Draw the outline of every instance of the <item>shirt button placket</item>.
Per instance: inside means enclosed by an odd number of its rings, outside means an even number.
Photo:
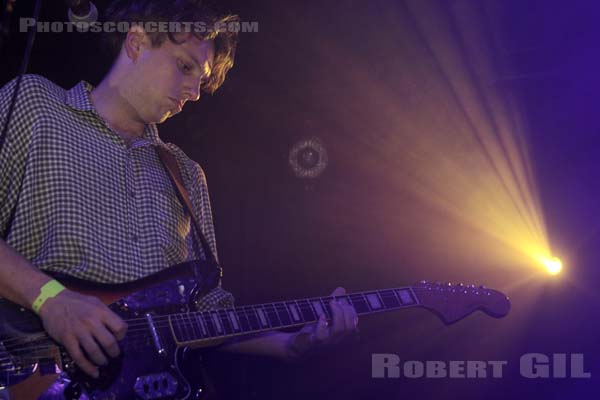
[[[132,250],[138,255],[137,259],[139,260],[139,237],[137,234],[138,228],[136,211],[137,209],[136,204],[137,198],[135,189],[136,175],[136,169],[135,160],[132,154],[133,147],[127,146],[126,150],[127,170],[127,174],[128,178],[126,184],[127,202],[127,215],[129,223],[128,228],[129,233],[128,237],[131,243]]]

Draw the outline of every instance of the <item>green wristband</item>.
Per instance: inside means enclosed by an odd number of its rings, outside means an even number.
[[[44,284],[40,289],[40,293],[33,303],[32,306],[33,311],[37,314],[39,314],[39,311],[42,306],[49,298],[53,298],[61,292],[66,289],[65,287],[56,280],[52,280]]]

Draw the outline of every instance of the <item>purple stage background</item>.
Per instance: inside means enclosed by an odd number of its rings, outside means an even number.
[[[377,149],[364,143],[364,128],[379,117],[340,132],[334,110],[351,110],[382,100],[378,92],[344,78],[352,70],[384,86],[403,64],[386,45],[402,38],[393,38],[394,27],[379,23],[384,13],[392,20],[407,21],[408,7],[402,0],[281,2],[272,0],[230,1],[223,2],[246,21],[259,21],[259,32],[241,35],[235,66],[223,87],[213,96],[207,95],[161,127],[162,139],[175,142],[204,167],[210,187],[220,256],[225,268],[224,284],[242,304],[327,294],[340,285],[351,291],[410,284],[421,279],[482,283],[504,290],[517,275],[496,273],[459,263],[449,257],[445,263],[412,250],[423,237],[391,236],[393,231],[373,209],[389,206],[384,199],[395,189],[387,178],[395,166],[385,159],[373,166]],[[499,321],[476,314],[449,328],[423,310],[410,310],[362,319],[360,340],[295,366],[250,357],[209,355],[209,365],[226,397],[238,399],[391,399],[520,398],[567,399],[592,398],[600,392],[600,269],[597,263],[600,255],[600,111],[600,3],[594,0],[460,0],[477,11],[490,4],[501,6],[492,19],[504,46],[492,52],[497,65],[511,65],[489,84],[518,95],[528,124],[527,137],[551,247],[568,256],[568,279],[550,279],[534,292],[525,287],[507,291],[513,306],[510,316]],[[44,75],[64,87],[71,87],[83,78],[96,85],[109,67],[99,53],[97,35],[90,33],[41,34],[37,36],[29,72]],[[375,379],[371,377],[371,353],[395,353],[405,360],[507,360],[503,379]],[[519,358],[525,353],[583,353],[590,379],[526,379],[519,374]],[[329,151],[329,169],[310,185],[293,177],[287,166],[288,149],[297,139],[307,135],[321,136]],[[0,50],[0,84],[15,77],[27,37],[12,31]],[[44,20],[63,20],[66,10],[62,2],[45,2],[42,13]],[[12,19],[31,15],[31,1],[19,1]],[[395,212],[401,215],[404,206],[400,196]],[[98,0],[97,6],[102,12],[108,1]],[[399,97],[397,107],[402,108],[404,99]],[[390,42],[375,42],[385,36]]]

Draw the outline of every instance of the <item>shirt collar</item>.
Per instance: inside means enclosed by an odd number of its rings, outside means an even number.
[[[142,137],[147,140],[152,144],[161,146],[165,145],[159,137],[158,130],[156,124],[149,124],[145,126],[145,128]]]
[[[95,110],[90,97],[90,93],[93,88],[91,84],[85,81],[82,81],[66,92],[66,96],[65,103],[71,107],[77,110],[84,111],[91,111]]]
[[[80,81],[79,83],[67,91],[65,102],[67,105],[76,110],[83,111],[91,111],[97,114],[94,106],[91,100],[90,94],[93,89],[92,85],[86,81]],[[152,144],[162,146],[166,145],[159,137],[158,129],[156,124],[146,124],[143,134],[141,138],[146,140]]]

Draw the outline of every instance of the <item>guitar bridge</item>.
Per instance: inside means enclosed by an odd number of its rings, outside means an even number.
[[[177,392],[178,384],[177,380],[169,373],[161,373],[138,377],[135,382],[134,386],[134,390],[138,397],[143,400],[148,400],[161,399],[174,396]]]

